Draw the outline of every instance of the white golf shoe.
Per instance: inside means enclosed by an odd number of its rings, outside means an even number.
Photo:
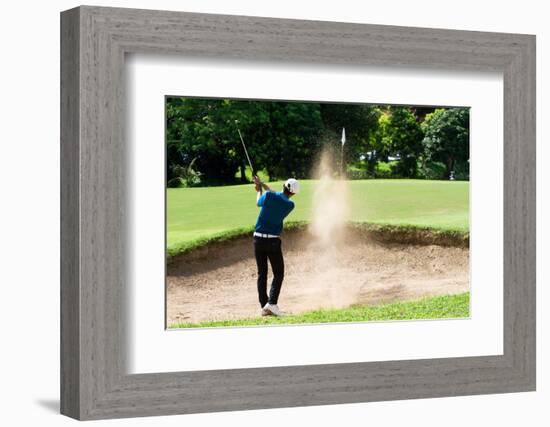
[[[270,304],[268,303],[263,307],[262,312],[265,311],[269,314],[266,315],[282,316],[285,314],[279,309],[278,305],[274,304]]]

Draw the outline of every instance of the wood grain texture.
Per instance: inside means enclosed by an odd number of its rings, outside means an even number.
[[[60,363],[61,412],[73,417],[78,417],[80,413],[80,362],[79,327],[80,323],[79,252],[79,141],[79,71],[80,67],[79,58],[79,10],[70,10],[63,15],[61,21],[61,97],[60,162],[62,166],[60,219],[61,239],[60,243],[61,255],[60,275],[61,281],[60,308],[61,312]]]
[[[62,267],[62,372],[61,387],[62,413],[78,419],[95,419],[298,406],[535,390],[535,38],[527,35],[460,31],[156,11],[89,7],[85,6],[62,13]],[[172,54],[192,57],[235,58],[248,60],[287,61],[295,65],[314,63],[352,67],[369,65],[499,71],[504,73],[504,213],[504,355],[497,356],[263,368],[249,369],[128,375],[126,368],[126,286],[130,273],[126,262],[129,237],[127,230],[126,169],[124,55],[128,53]]]

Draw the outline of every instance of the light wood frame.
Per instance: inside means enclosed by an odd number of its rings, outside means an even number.
[[[61,13],[61,413],[81,420],[313,405],[535,390],[535,36],[525,35],[401,27],[81,6]],[[160,53],[205,57],[255,59],[324,64],[412,66],[457,70],[486,70],[503,72],[504,79],[504,354],[493,356],[262,368],[224,370],[126,375],[125,287],[127,278],[125,204],[124,62],[126,53]]]

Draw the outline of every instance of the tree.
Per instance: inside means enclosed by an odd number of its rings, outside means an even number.
[[[416,120],[420,123],[422,123],[425,119],[428,114],[433,113],[436,109],[436,107],[419,106],[415,106],[411,108],[413,113],[416,117]]]
[[[457,163],[465,164],[467,169],[467,162],[469,158],[469,108],[450,108],[448,109],[437,109],[432,113],[427,115],[425,120],[422,126],[424,130],[425,134],[423,141],[424,151],[427,160],[443,162],[446,165],[445,178],[449,178],[451,171],[455,170]]]
[[[321,118],[324,126],[323,139],[327,141],[339,142],[341,138],[342,127],[346,129],[346,143],[344,147],[344,156],[345,162],[357,162],[362,154],[364,155],[371,150],[370,143],[370,138],[376,131],[378,127],[378,121],[380,113],[379,109],[374,106],[361,104],[334,104],[320,103],[321,113]]]
[[[285,179],[289,177],[304,178],[308,176],[317,153],[321,147],[320,135],[323,128],[319,104],[315,103],[281,102],[271,102],[269,127],[267,131],[267,138],[262,146],[262,167],[265,168],[270,178],[276,178]]]
[[[235,180],[235,176],[240,169],[242,182],[246,179],[244,173],[247,162],[235,123],[237,119],[250,156],[256,170],[266,169],[270,178],[279,178],[291,176],[304,177],[308,172],[319,144],[319,135],[322,129],[319,104],[313,103],[301,103],[184,98],[177,97],[167,99],[167,157],[169,174],[174,164],[185,166],[195,159],[195,167],[201,174],[203,181],[207,184],[229,183]]]
[[[174,169],[172,165],[188,166],[192,160],[196,159],[195,166],[203,175],[207,181],[218,182],[228,181],[233,179],[241,161],[237,152],[240,142],[235,136],[236,132],[234,121],[235,114],[229,102],[225,100],[185,98],[168,98],[167,103],[167,152],[168,170]]]
[[[392,154],[398,155],[400,159],[397,165],[396,171],[398,175],[411,178],[416,176],[417,170],[417,161],[423,149],[422,142],[424,136],[420,125],[417,120],[415,115],[410,107],[393,106],[389,108],[389,119],[385,126],[386,150]]]

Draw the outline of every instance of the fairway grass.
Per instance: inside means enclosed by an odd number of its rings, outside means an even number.
[[[355,222],[431,228],[446,231],[467,232],[469,228],[469,183],[464,181],[395,180],[363,180],[349,181],[351,208],[350,220]],[[231,186],[167,189],[167,248],[170,255],[207,243],[213,239],[224,239],[253,230],[259,209],[255,203],[256,195],[252,184]],[[304,223],[309,221],[312,215],[312,199],[315,180],[301,180],[301,192],[292,198],[297,206],[288,218],[288,222]],[[276,191],[281,191],[283,181],[268,184]]]
[[[168,327],[172,329],[251,326],[286,324],[307,324],[374,321],[403,320],[437,319],[448,318],[469,318],[470,293],[466,292],[458,295],[449,295],[423,298],[418,300],[377,305],[354,305],[350,307],[341,309],[326,309],[313,311],[297,315],[292,315],[281,317],[268,316],[238,320],[217,321],[194,323],[178,323]]]

